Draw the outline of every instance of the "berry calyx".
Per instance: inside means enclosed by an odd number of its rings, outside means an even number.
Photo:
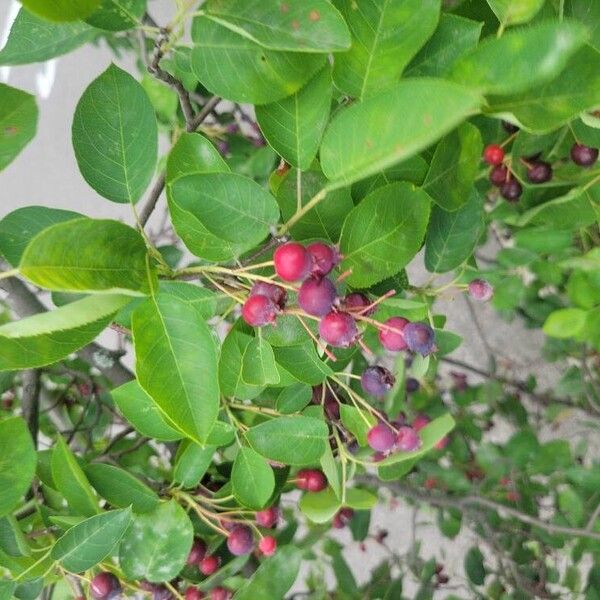
[[[277,541],[271,536],[264,536],[260,541],[258,546],[259,550],[263,555],[268,556],[272,556],[275,552],[277,548]]]
[[[492,286],[486,281],[482,279],[475,279],[469,283],[468,288],[469,295],[474,299],[481,301],[489,301],[493,296],[494,290]]]
[[[207,547],[205,543],[201,540],[194,540],[194,541],[186,562],[189,565],[195,564],[202,560],[206,554]]]
[[[433,330],[429,325],[422,323],[414,322],[406,325],[403,332],[404,338],[409,349],[416,353],[426,356],[432,353],[435,349],[435,335]]]
[[[303,469],[298,472],[296,478],[296,485],[299,489],[314,492],[318,492],[324,490],[327,486],[327,479],[322,471],[315,469]]]
[[[509,172],[508,168],[502,165],[499,165],[494,167],[490,170],[489,179],[494,186],[499,187],[507,181],[509,177]]]
[[[355,320],[350,314],[343,312],[331,312],[322,318],[319,324],[319,334],[324,341],[334,347],[348,347],[352,345],[358,337],[358,331]]]
[[[504,151],[501,146],[495,144],[491,144],[486,146],[483,153],[483,157],[486,162],[491,165],[495,166],[499,165],[503,162],[505,155]]]
[[[186,589],[185,596],[185,600],[202,600],[205,598],[205,594],[196,587],[195,586],[191,586]]]
[[[513,178],[503,183],[500,188],[500,192],[503,198],[511,202],[515,202],[519,199],[522,194],[522,186],[517,180]]]
[[[252,550],[254,543],[253,535],[251,530],[248,526],[242,525],[236,525],[231,531],[227,539],[227,546],[232,555],[239,556],[247,554]]]
[[[96,600],[107,600],[119,593],[121,588],[119,581],[112,573],[105,571],[98,574],[92,578],[90,585],[90,590],[92,597]]]
[[[280,286],[261,281],[256,281],[253,286],[249,296],[262,295],[268,298],[280,309],[284,309],[287,299],[287,291]]]
[[[210,600],[231,600],[233,597],[233,592],[226,588],[218,586],[212,589],[210,593]]]
[[[597,160],[600,152],[598,148],[591,147],[576,143],[572,147],[570,153],[572,159],[578,166],[588,167],[592,166]]]
[[[364,370],[361,376],[361,384],[362,388],[366,393],[379,398],[384,396],[393,386],[395,382],[395,377],[389,370],[381,366],[370,366]]]
[[[211,575],[217,571],[220,565],[220,557],[213,555],[207,555],[200,561],[199,565],[199,569],[202,574],[207,576]]]
[[[539,161],[530,164],[527,171],[527,175],[528,179],[531,183],[538,184],[544,183],[551,180],[553,173],[552,166],[548,163],[543,161]]]
[[[278,308],[272,300],[266,296],[259,294],[250,296],[242,307],[242,316],[245,321],[253,327],[261,327],[275,322],[278,312]]]
[[[408,452],[414,451],[420,448],[422,442],[417,432],[413,427],[405,426],[399,428],[396,437],[396,448],[401,451]]]
[[[287,242],[280,246],[275,250],[273,258],[276,273],[282,280],[290,282],[297,281],[303,279],[310,273],[312,266],[312,260],[311,256],[301,244],[294,242]]]
[[[359,292],[354,292],[349,294],[342,300],[342,304],[345,310],[351,313],[356,313],[365,316],[369,316],[375,313],[376,307],[370,305],[372,304],[368,297],[364,294]]]
[[[316,242],[308,245],[306,249],[312,260],[312,274],[321,277],[326,275],[331,272],[334,267],[339,263],[339,255],[336,248],[333,247],[322,242]]]
[[[348,507],[344,507],[339,510],[335,515],[332,521],[332,526],[337,529],[344,528],[352,519],[354,515],[354,510]]]
[[[336,288],[329,279],[323,278],[309,277],[304,281],[299,290],[298,295],[298,305],[307,313],[316,316],[322,317],[331,311],[337,296]]]
[[[272,528],[276,526],[280,516],[280,512],[278,507],[273,506],[263,510],[257,512],[255,517],[257,524],[263,527],[268,528]]]
[[[374,450],[380,452],[387,452],[393,447],[396,441],[396,438],[393,431],[384,423],[379,423],[370,429],[367,434],[367,440],[370,447]]]
[[[401,317],[392,317],[383,323],[383,327],[379,330],[379,338],[380,342],[385,349],[391,351],[399,351],[404,350],[408,347],[404,337],[404,329],[409,324],[408,320]]]

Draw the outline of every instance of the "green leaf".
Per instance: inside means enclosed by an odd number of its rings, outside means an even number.
[[[290,416],[277,418],[252,427],[245,435],[250,446],[260,454],[269,459],[289,465],[301,466],[317,463],[324,451],[328,436],[328,429],[324,422],[315,418],[300,416]]]
[[[229,167],[212,143],[201,134],[183,132],[169,153],[166,168],[166,182],[170,183],[181,176],[194,174],[214,172],[230,172]]]
[[[585,44],[588,35],[585,26],[575,21],[564,21],[560,22],[545,22],[537,25],[507,33],[499,39],[489,37],[468,54],[459,59],[452,68],[450,76],[453,80],[486,93],[503,94],[519,93],[531,89],[551,80],[563,70],[572,56]]]
[[[261,2],[249,2],[245,0],[209,0],[203,7],[203,13],[216,22],[266,48],[273,50],[297,52],[311,52],[324,53],[341,51],[350,49],[350,35],[344,20],[336,9],[326,0],[292,0],[283,4],[278,0],[261,0]]]
[[[0,600],[11,600],[12,597],[17,586],[17,581],[2,580],[0,583]]]
[[[263,135],[276,152],[292,165],[302,170],[308,169],[315,158],[329,116],[333,89],[331,77],[331,67],[327,65],[296,93],[277,102],[256,107],[256,116]]]
[[[0,171],[7,167],[33,138],[37,130],[38,110],[34,96],[0,82]]]
[[[203,320],[207,320],[215,315],[217,308],[217,298],[215,292],[191,283],[179,281],[161,281],[160,286],[160,291],[175,297],[185,302],[195,309],[198,314]]]
[[[233,101],[257,104],[271,103],[294,93],[316,73],[325,61],[323,55],[294,52],[284,52],[268,50],[251,40],[204,16],[194,18],[192,29],[192,38],[195,45],[192,54],[192,70],[200,82],[213,93]]]
[[[558,490],[558,504],[561,511],[571,525],[575,527],[579,526],[584,522],[585,508],[582,498],[574,488],[570,485],[566,485]]]
[[[22,255],[19,267],[21,274],[40,287],[56,291],[95,292],[101,291],[134,295],[145,295],[155,286],[156,274],[149,272],[147,250],[143,238],[136,230],[118,221],[81,218],[57,224],[46,228],[33,238]]]
[[[490,7],[500,22],[506,25],[525,23],[529,21],[537,14],[544,4],[546,0],[487,0]]]
[[[80,523],[73,526],[57,541],[52,549],[51,557],[61,563],[64,568],[72,572],[79,573],[86,571],[100,562],[110,554],[117,545],[130,525],[131,521],[131,509],[125,509],[106,512],[93,516]]]
[[[449,212],[438,206],[434,206],[431,215],[427,232],[425,247],[425,265],[428,271],[438,273],[445,273],[459,266],[472,255],[484,228],[484,219],[483,200],[476,190],[473,188],[465,205],[453,212]]]
[[[203,447],[188,440],[184,440],[180,445],[177,452],[173,473],[173,481],[181,485],[186,488],[192,488],[198,485],[211,463],[216,449],[215,445]]]
[[[348,184],[380,171],[421,151],[454,128],[467,117],[478,112],[481,99],[476,93],[451,82],[435,79],[414,79],[401,82],[387,91],[340,111],[327,128],[321,147],[321,165],[324,173],[331,181]]]
[[[331,488],[326,489],[315,493],[305,493],[301,498],[299,504],[299,508],[304,515],[313,522],[319,524],[329,522],[341,507],[342,505],[340,500]]]
[[[97,28],[112,31],[121,31],[133,28],[137,26],[141,26],[142,17],[146,9],[147,0],[100,0],[100,4],[96,10],[86,19],[86,22]]]
[[[543,326],[544,333],[549,336],[562,339],[577,336],[583,329],[589,312],[579,308],[565,308],[556,310],[549,315]]]
[[[156,583],[169,581],[177,576],[186,563],[193,541],[193,529],[192,524],[186,512],[175,500],[160,504],[153,512],[134,516],[132,524],[121,542],[119,552],[119,563],[126,576],[131,579],[144,580]]]
[[[166,423],[161,412],[150,396],[145,391],[135,379],[112,390],[111,394],[119,410],[130,424],[142,435],[162,441],[171,441],[180,439],[184,435]]]
[[[61,24],[53,23],[37,17],[25,9],[21,8],[12,26],[6,43],[0,52],[0,65],[18,65],[42,62],[69,52],[91,40],[97,34],[92,28],[81,22],[76,22]]]
[[[425,45],[417,54],[406,69],[405,76],[426,76],[437,77],[445,75],[455,60],[477,45],[481,32],[483,23],[457,16],[452,14],[442,13],[438,26],[433,35]]]
[[[440,141],[435,150],[428,173],[422,187],[440,207],[448,211],[453,211],[459,208],[467,202],[474,182],[478,174],[483,146],[481,135],[477,127],[469,123],[464,123]]]
[[[115,466],[99,463],[95,463],[85,466],[85,474],[91,484],[102,497],[115,507],[124,508],[131,506],[133,511],[137,513],[142,513],[151,511],[158,505],[159,499],[154,491],[127,471]]]
[[[115,295],[89,296],[54,310],[38,314],[21,320],[0,326],[0,370],[21,369],[39,367],[54,363],[66,357],[94,340],[97,336],[108,324],[117,311],[129,301],[128,297]]]
[[[310,403],[312,396],[312,387],[302,383],[297,383],[283,389],[276,399],[276,407],[279,412],[283,414],[290,414],[301,411],[304,408]]]
[[[108,69],[90,84],[80,99],[75,112],[72,128],[72,141],[79,168],[84,178],[93,189],[106,199],[120,203],[137,202],[149,183],[156,167],[158,135],[154,110],[144,89],[131,75],[112,64]]]
[[[358,6],[354,0],[335,0],[337,5],[348,23],[352,36],[352,49],[335,57],[334,76],[336,86],[350,96],[361,98],[372,95],[392,86],[397,82],[406,66],[433,33],[438,23],[440,8],[440,0],[374,0]]]
[[[72,211],[39,206],[27,206],[11,212],[0,221],[0,254],[13,266],[17,266],[27,245],[39,232],[52,225],[77,218],[82,218],[81,214]]]
[[[19,523],[15,517],[11,515],[0,517],[0,550],[10,556],[18,557],[31,555],[31,549],[28,544],[24,534],[19,525]]]
[[[96,9],[99,4],[100,0],[21,0],[21,2],[26,9],[45,19],[61,22],[74,21],[87,17]]]
[[[51,461],[52,477],[57,489],[67,501],[69,507],[75,515],[91,516],[99,512],[98,500],[86,476],[66,442],[59,436],[57,440],[57,445],[53,448]]]
[[[596,50],[600,51],[600,4],[593,0],[568,0],[565,4],[565,14],[584,23],[590,31],[591,35],[591,39],[590,43]]]
[[[198,443],[205,442],[216,420],[219,407],[219,387],[217,377],[217,354],[215,341],[209,328],[191,305],[175,297],[162,292],[147,300],[134,311],[132,318],[132,331],[136,356],[136,371],[139,383],[154,401],[170,425],[176,428]]]
[[[342,483],[339,465],[334,456],[330,446],[326,444],[325,451],[320,460],[320,466],[328,481],[329,485],[338,499],[342,497]]]
[[[315,349],[313,342],[307,342],[300,345],[274,348],[275,360],[294,377],[300,381],[312,385],[316,385],[323,382],[326,378],[334,373],[329,366],[319,358]]]
[[[345,404],[340,404],[340,414],[341,420],[345,428],[353,435],[360,446],[367,447],[367,432],[376,424],[376,420],[371,413],[359,409],[353,406]]]
[[[17,505],[23,495],[27,492],[35,474],[37,457],[33,443],[25,421],[19,417],[11,417],[0,421],[0,517],[9,514]]]
[[[261,336],[257,336],[246,346],[242,360],[242,379],[244,383],[254,386],[274,385],[280,382],[280,376],[278,372],[272,347]]]
[[[254,510],[258,510],[264,508],[270,499],[275,488],[275,480],[272,468],[264,458],[251,448],[241,447],[236,455],[231,474],[232,491],[237,501],[242,505]]]
[[[465,556],[464,563],[465,572],[472,583],[476,585],[483,585],[486,575],[486,570],[484,564],[484,557],[478,547],[471,547]]]
[[[256,571],[242,586],[234,595],[234,600],[279,600],[284,597],[296,580],[302,560],[302,553],[298,548],[288,545],[278,549],[275,555],[262,562]]]
[[[343,228],[340,241],[340,249],[344,258],[341,264],[341,271],[352,269],[346,281],[350,285],[356,287],[367,287],[396,273],[409,263],[419,250],[425,234],[430,210],[430,198],[425,192],[408,183],[394,183],[379,188],[361,201],[347,216]]]

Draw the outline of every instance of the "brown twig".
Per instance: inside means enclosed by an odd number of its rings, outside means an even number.
[[[26,369],[22,375],[22,408],[23,416],[28,426],[35,447],[37,448],[37,443],[39,423],[39,405],[40,383],[40,369]]]

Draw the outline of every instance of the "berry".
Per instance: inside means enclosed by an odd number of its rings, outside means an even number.
[[[152,591],[152,600],[174,600],[173,596],[169,589],[164,586],[160,585],[155,585]]]
[[[195,540],[193,544],[187,559],[187,564],[190,565],[198,563],[206,554],[207,547],[205,543],[201,540]]]
[[[354,515],[354,511],[350,508],[345,507],[340,509],[333,518],[332,525],[334,528],[339,529],[343,528],[350,522]]]
[[[121,588],[118,580],[112,573],[104,571],[98,574],[92,578],[90,585],[90,590],[92,597],[96,600],[106,600],[114,596],[119,593]]]
[[[509,171],[504,165],[499,165],[494,167],[490,170],[489,179],[494,186],[499,187],[508,180],[509,175]]]
[[[469,295],[474,299],[482,301],[488,301],[492,298],[494,291],[493,287],[486,281],[482,279],[475,279],[469,283],[468,288]]]
[[[205,598],[205,594],[196,587],[195,586],[191,586],[186,589],[185,596],[185,600],[201,600]]]
[[[528,168],[527,175],[528,179],[531,183],[538,184],[544,183],[548,181],[552,178],[553,173],[552,166],[548,163],[543,161],[539,161],[530,164]]]
[[[418,391],[420,384],[418,380],[414,378],[410,377],[408,379],[407,377],[405,384],[405,388],[407,393],[412,393]]]
[[[274,302],[266,296],[258,294],[248,297],[242,308],[242,315],[244,320],[250,325],[254,327],[260,327],[275,322],[278,311],[278,309]]]
[[[491,144],[486,146],[483,153],[483,157],[486,162],[491,165],[495,166],[499,165],[503,162],[505,154],[503,149],[499,145],[495,144]]]
[[[421,440],[417,432],[413,427],[404,426],[399,428],[396,438],[396,446],[400,451],[409,452],[419,449],[421,445]]]
[[[358,336],[358,331],[355,320],[350,314],[343,312],[331,312],[322,318],[319,324],[319,333],[323,340],[332,346],[337,347],[349,347],[355,342]]]
[[[211,575],[217,571],[220,565],[220,557],[213,555],[207,555],[200,561],[199,565],[199,569],[202,574],[207,576]]]
[[[226,588],[218,586],[212,589],[210,593],[210,600],[231,600],[233,597],[233,592]]]
[[[310,277],[302,283],[298,293],[298,305],[308,314],[321,317],[330,312],[337,296],[336,288],[328,278],[320,278]]]
[[[277,285],[261,281],[257,281],[253,286],[250,293],[251,296],[262,295],[267,297],[281,309],[284,309],[287,299],[287,293],[285,289]]]
[[[227,539],[227,546],[232,555],[239,556],[249,553],[252,549],[254,541],[251,529],[247,526],[243,525],[236,525],[231,531]]]
[[[275,552],[277,548],[277,543],[275,539],[271,536],[264,536],[260,541],[258,547],[261,553],[266,556],[272,556]]]
[[[450,441],[448,436],[445,436],[439,440],[435,445],[434,447],[439,450],[441,450],[445,449],[449,442]]]
[[[322,471],[314,469],[302,469],[297,474],[297,480],[296,485],[299,489],[314,492],[318,492],[324,490],[327,486],[327,479]]]
[[[294,242],[288,242],[278,247],[275,251],[273,256],[275,269],[278,276],[285,281],[291,282],[303,279],[308,275],[312,267],[312,260],[311,256],[301,244]]]
[[[572,147],[570,153],[572,159],[577,165],[585,167],[591,166],[597,161],[599,154],[599,149],[576,143]]]
[[[415,418],[412,423],[412,428],[417,432],[424,428],[426,425],[430,423],[430,418],[426,415],[422,414],[418,414]]]
[[[434,477],[430,477],[426,479],[424,483],[424,487],[429,490],[430,490],[434,489],[437,485],[437,481]]]
[[[379,332],[379,339],[384,348],[390,351],[398,351],[406,349],[407,345],[404,336],[404,329],[409,324],[408,320],[401,317],[392,317],[383,323],[384,327]]]
[[[426,356],[435,350],[435,335],[433,330],[429,325],[422,323],[408,323],[403,332],[406,343],[409,349],[424,356]]]
[[[395,382],[395,376],[387,369],[380,366],[370,366],[361,374],[361,385],[364,391],[369,394],[376,397],[383,397],[393,386]]]
[[[359,292],[353,292],[345,297],[342,302],[343,306],[347,311],[352,313],[355,312],[361,315],[368,316],[372,315],[376,311],[376,307],[371,306],[372,303],[366,295]]]
[[[511,502],[518,502],[520,498],[520,496],[519,492],[513,490],[509,490],[506,495],[506,499]]]
[[[520,183],[515,179],[510,179],[502,184],[500,188],[500,192],[503,198],[511,202],[516,202],[520,197],[522,193],[522,187]]]
[[[280,516],[280,512],[278,507],[273,506],[263,510],[257,512],[255,517],[257,524],[263,527],[268,528],[272,528],[276,526]]]
[[[337,421],[340,417],[340,410],[338,402],[333,398],[326,398],[324,405],[324,409],[326,414],[329,420]]]
[[[306,249],[310,255],[313,263],[311,271],[313,275],[320,276],[326,276],[339,262],[339,255],[336,248],[321,242],[314,242],[316,243],[309,244]]]
[[[518,126],[511,123],[507,121],[503,120],[502,125],[506,132],[511,133],[515,133],[519,131],[520,129]]]
[[[380,452],[387,452],[394,446],[396,439],[393,431],[384,423],[380,423],[369,429],[367,436],[367,440],[370,447],[374,450]]]

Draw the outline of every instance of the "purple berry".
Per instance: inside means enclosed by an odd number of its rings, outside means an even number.
[[[379,339],[384,348],[390,351],[399,351],[407,348],[407,344],[405,340],[404,333],[405,327],[409,324],[408,320],[401,317],[393,317],[387,320],[386,320],[379,332]]]
[[[254,545],[254,541],[251,529],[244,525],[236,525],[231,531],[227,539],[227,546],[232,555],[239,556],[250,553]]]
[[[407,393],[411,393],[415,392],[419,389],[420,385],[419,381],[415,378],[409,377],[408,379],[407,377],[405,384],[405,388]]]
[[[393,447],[396,442],[396,438],[393,432],[386,423],[380,423],[369,429],[367,436],[367,440],[370,447],[374,450],[381,452],[387,452]]]
[[[269,297],[258,294],[248,297],[242,308],[242,315],[244,320],[250,325],[254,327],[260,327],[275,322],[278,313],[278,309],[274,302]]]
[[[91,596],[96,600],[107,600],[119,593],[121,588],[118,580],[111,572],[101,572],[92,578],[90,585]]]
[[[302,283],[298,293],[298,305],[307,313],[316,316],[322,317],[330,312],[337,297],[337,293],[334,285],[328,278],[320,278],[310,277]]]
[[[403,332],[406,343],[409,349],[414,352],[425,356],[432,353],[435,349],[435,335],[433,329],[427,324],[415,322],[407,324]]]
[[[358,339],[358,331],[355,320],[350,314],[343,312],[331,312],[322,318],[319,324],[319,334],[325,342],[335,347],[349,347]]]
[[[344,309],[351,313],[358,313],[359,315],[368,316],[372,315],[376,311],[376,307],[371,306],[371,302],[365,294],[358,292],[353,292],[345,297],[342,302]]]
[[[273,258],[275,270],[278,276],[285,281],[291,282],[303,279],[310,273],[312,266],[312,260],[311,256],[301,244],[294,242],[289,242],[280,246],[275,250]]]
[[[528,179],[531,183],[538,184],[544,183],[548,181],[552,178],[553,172],[552,167],[549,163],[542,161],[537,161],[539,162],[532,163],[528,169],[527,173]]]
[[[500,192],[503,198],[511,202],[516,202],[520,197],[522,193],[522,186],[517,180],[513,178],[503,183],[500,188]]]
[[[408,426],[404,426],[399,428],[396,438],[396,448],[401,451],[406,452],[414,451],[420,448],[421,444],[421,440],[417,432],[414,428]]]
[[[313,264],[312,269],[313,275],[320,276],[326,276],[339,262],[339,255],[336,248],[321,242],[316,242],[308,245],[306,248],[312,259]]]
[[[253,286],[250,293],[251,296],[258,295],[262,295],[267,297],[281,309],[285,308],[285,306],[287,299],[287,293],[285,289],[277,285],[261,281],[257,281]]]
[[[493,287],[486,281],[482,279],[475,279],[469,283],[468,288],[469,295],[474,299],[482,301],[488,301],[492,298],[494,291]]]
[[[207,547],[205,543],[201,540],[195,540],[193,544],[187,559],[187,565],[197,564],[206,555]]]
[[[364,391],[369,394],[376,397],[383,397],[393,386],[395,382],[395,377],[389,370],[381,366],[370,366],[364,370],[361,376],[361,385]]]
[[[570,154],[572,159],[577,165],[585,167],[590,167],[597,161],[599,154],[599,149],[597,148],[591,147],[576,143],[572,146]]]
[[[508,180],[509,174],[509,170],[504,165],[500,165],[494,167],[490,170],[489,179],[492,184],[497,187],[501,186]]]

